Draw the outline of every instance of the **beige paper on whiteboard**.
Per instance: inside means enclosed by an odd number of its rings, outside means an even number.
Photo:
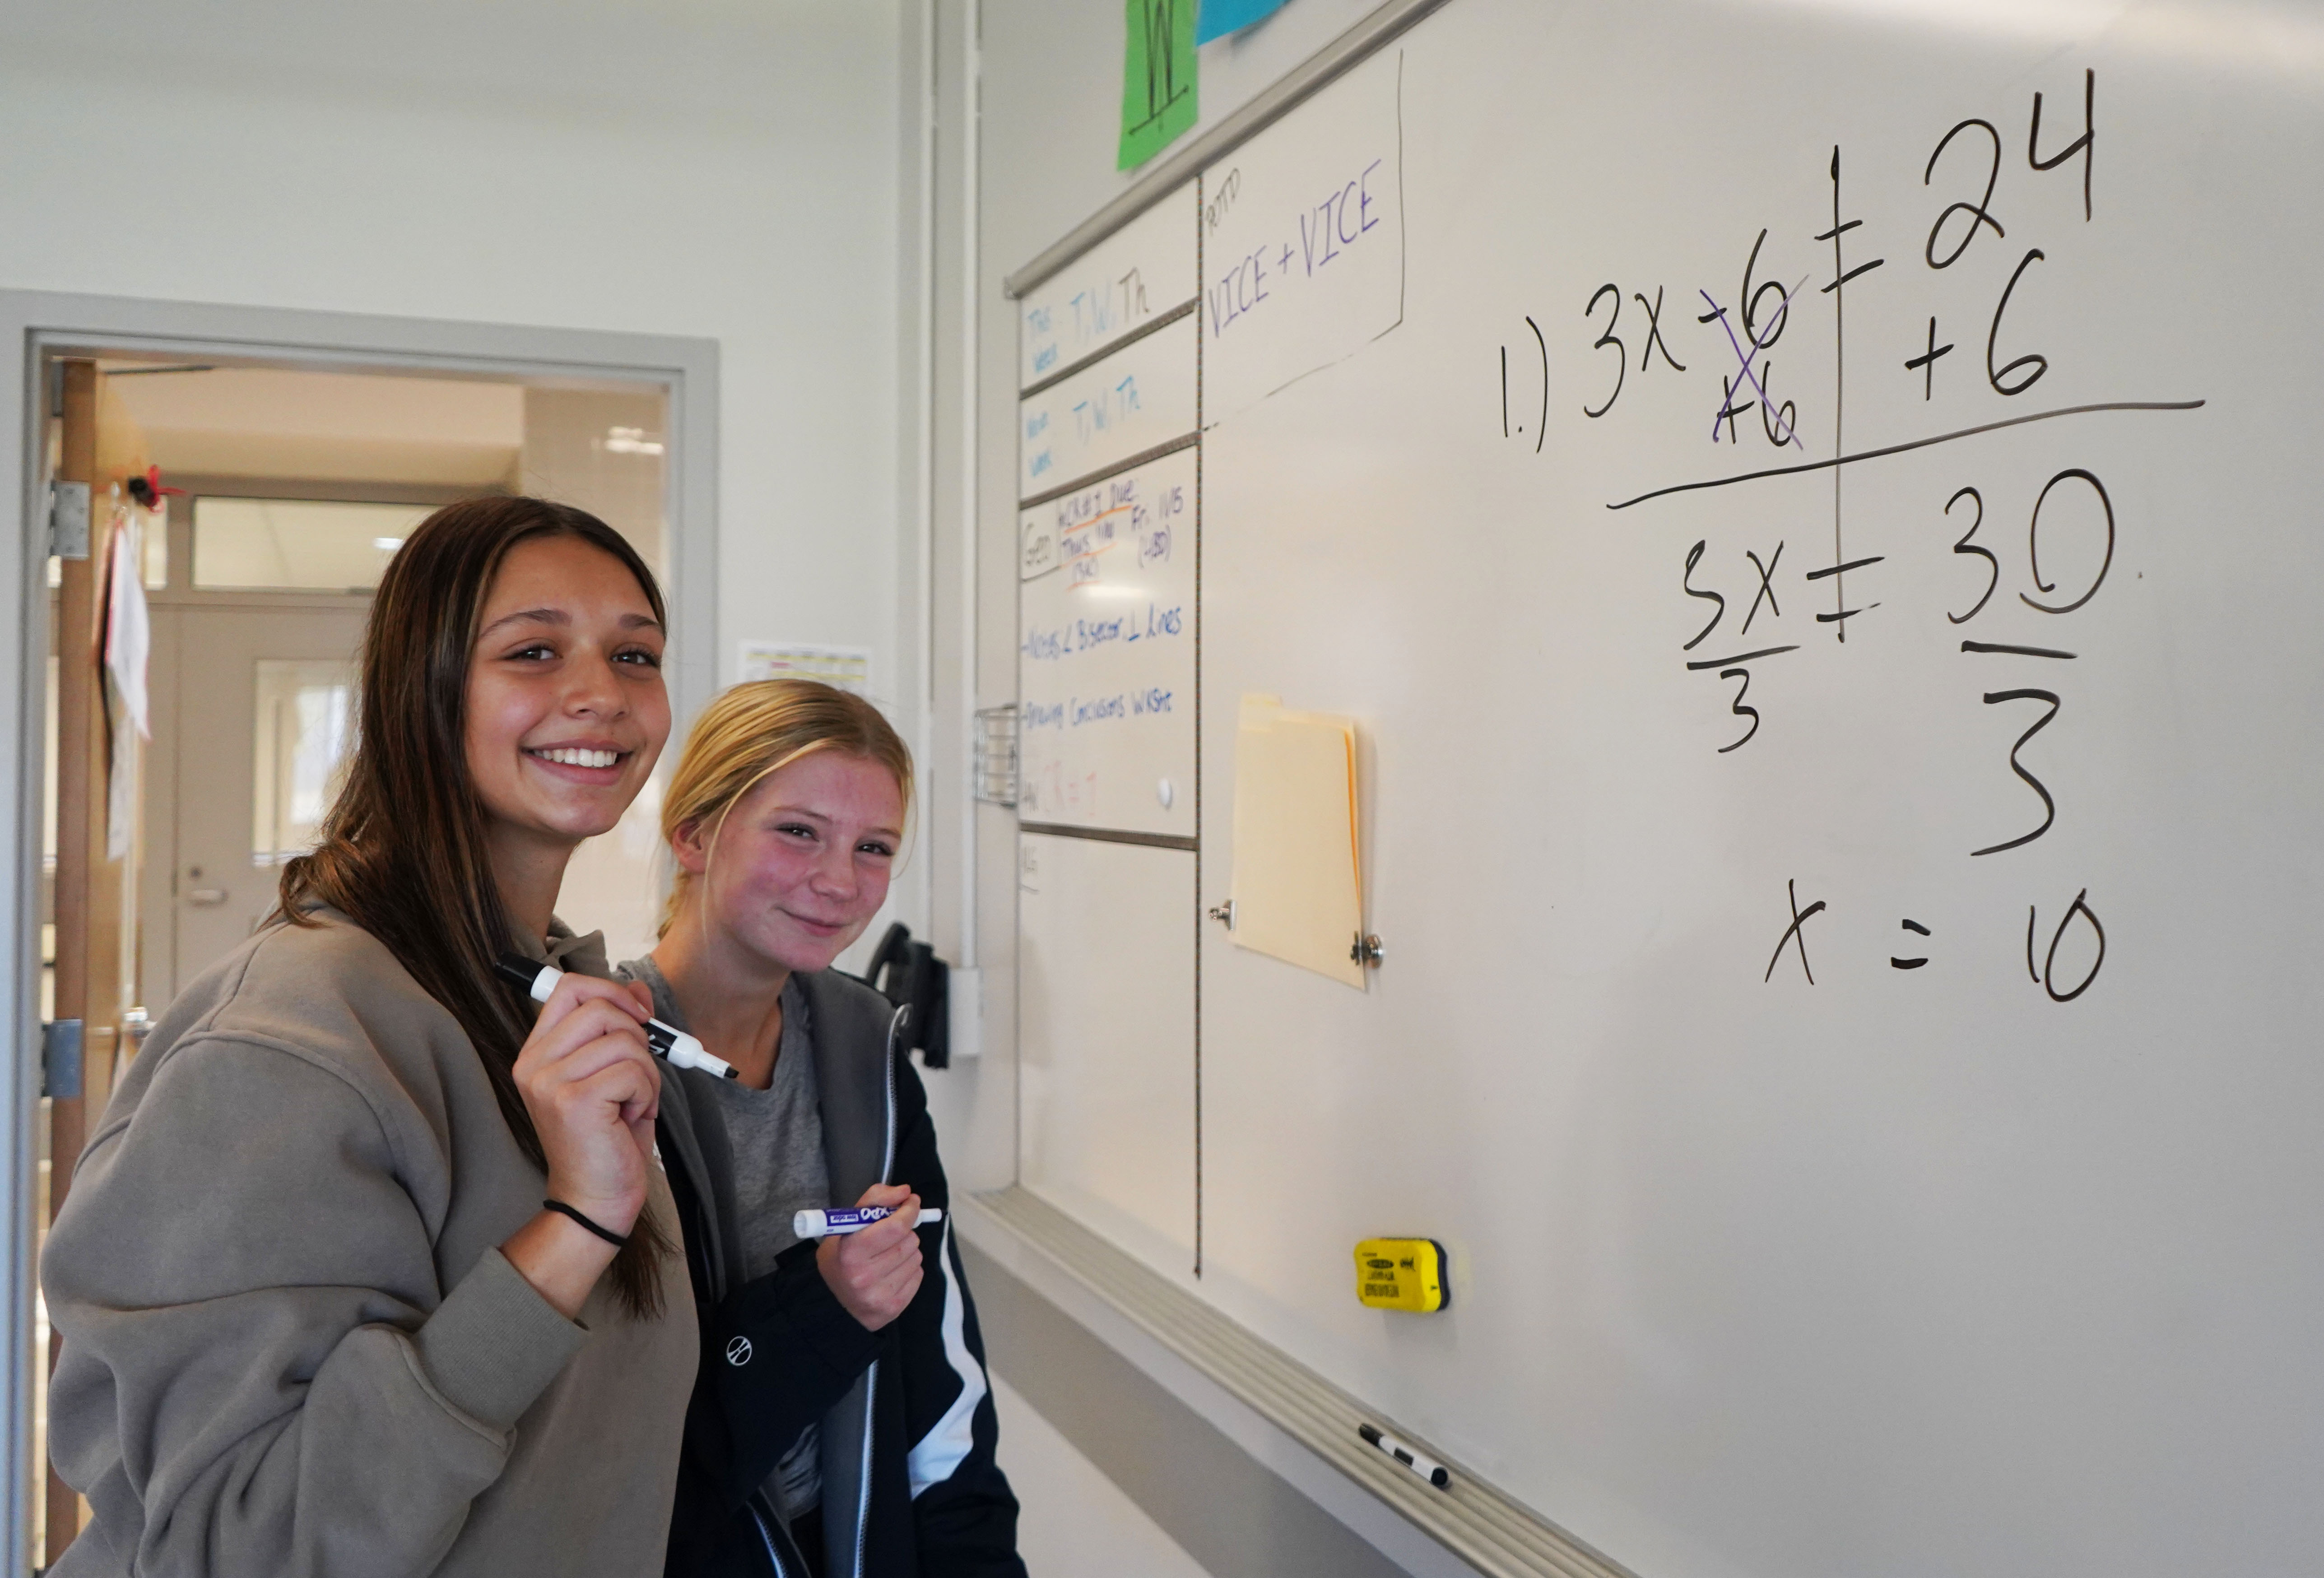
[[[1351,951],[1362,925],[1357,850],[1353,721],[1334,715],[1286,711],[1275,697],[1247,695],[1242,698],[1238,734],[1233,815],[1232,938],[1239,946],[1289,962],[1362,990],[1366,975]]]

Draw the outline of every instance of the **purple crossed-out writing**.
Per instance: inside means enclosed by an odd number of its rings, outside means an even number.
[[[1782,296],[1777,313],[1769,316],[1766,328],[1755,337],[1748,351],[1745,350],[1728,320],[1727,311],[1705,291],[1700,291],[1729,340],[1731,347],[1739,359],[1741,378],[1755,391],[1780,429],[1781,410],[1768,398],[1753,363],[1784,320],[1792,295],[1805,283],[1805,276]],[[1727,420],[1731,394],[1722,400],[1722,410],[1713,420],[1712,442],[1716,442],[1720,421]],[[1779,441],[1804,448],[1794,430],[1783,432]]]

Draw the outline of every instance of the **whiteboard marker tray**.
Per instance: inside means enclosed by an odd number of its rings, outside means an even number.
[[[963,1229],[990,1253],[996,1232],[1045,1259],[1190,1366],[1467,1563],[1492,1578],[1632,1578],[1622,1568],[1497,1489],[1459,1462],[1265,1342],[1026,1189],[1011,1187],[963,1198]],[[1360,1424],[1374,1424],[1443,1462],[1452,1475],[1448,1489],[1436,1490],[1361,1440],[1357,1431]]]

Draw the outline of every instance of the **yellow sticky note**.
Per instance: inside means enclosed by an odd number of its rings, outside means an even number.
[[[1366,973],[1351,950],[1361,928],[1361,899],[1358,859],[1353,723],[1343,716],[1286,711],[1274,697],[1247,695],[1242,699],[1238,734],[1233,814],[1232,937],[1239,946],[1291,963],[1362,989]]]

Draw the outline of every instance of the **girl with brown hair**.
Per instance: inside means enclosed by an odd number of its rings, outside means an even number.
[[[807,680],[742,684],[719,697],[696,724],[664,799],[662,823],[678,870],[660,939],[651,955],[620,969],[651,986],[657,1019],[693,1033],[740,1075],[728,1081],[687,1067],[665,1072],[662,1138],[684,1232],[703,1340],[669,1541],[671,1578],[719,1574],[869,1578],[1024,1578],[1015,1545],[1016,1502],[993,1455],[997,1428],[975,1314],[948,1223],[923,1225],[918,1209],[948,1202],[923,1086],[904,1049],[903,1012],[865,983],[830,966],[881,909],[904,836],[913,774],[909,752],[877,709],[860,697]],[[801,1241],[796,1213],[843,1204],[881,1205],[895,1213],[853,1235]]]
[[[663,1077],[644,1039],[645,995],[602,975],[602,946],[567,932],[551,913],[567,860],[582,839],[611,829],[648,778],[670,727],[661,673],[664,606],[651,574],[618,534],[582,511],[519,497],[474,501],[439,510],[410,536],[379,586],[360,660],[360,743],[316,851],[285,867],[274,920],[189,987],[161,1018],[88,1145],[43,1259],[48,1309],[63,1344],[51,1394],[50,1435],[58,1472],[90,1500],[93,1519],[55,1573],[645,1575],[660,1571],[696,1324],[653,1139]],[[511,948],[569,972],[530,1025],[492,969]]]

